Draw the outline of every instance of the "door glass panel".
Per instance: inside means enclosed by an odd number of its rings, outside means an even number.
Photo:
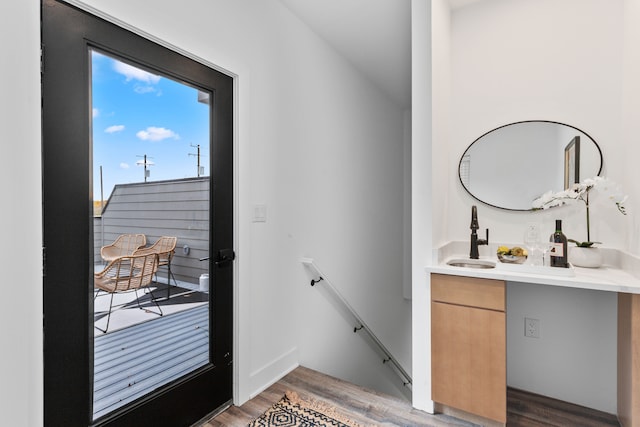
[[[210,94],[92,48],[90,56],[91,64],[92,146],[94,229],[93,241],[94,337],[93,415],[96,419],[168,384],[209,363],[209,295],[208,291],[209,207]]]

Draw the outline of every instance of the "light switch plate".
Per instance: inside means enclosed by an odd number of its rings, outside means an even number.
[[[253,207],[253,222],[266,222],[267,218],[267,208],[266,204],[255,204]]]

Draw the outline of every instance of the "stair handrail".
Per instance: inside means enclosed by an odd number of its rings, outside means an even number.
[[[346,308],[356,321],[353,331],[355,333],[362,330],[366,332],[379,349],[384,355],[383,364],[389,363],[397,374],[403,381],[403,385],[412,390],[412,378],[379,339],[371,329],[358,314],[355,310],[338,290],[330,282],[321,272],[315,264],[313,258],[302,258],[301,263],[314,273],[317,279],[311,279],[310,285],[313,287],[318,283],[323,282],[326,288],[333,293],[340,303]]]

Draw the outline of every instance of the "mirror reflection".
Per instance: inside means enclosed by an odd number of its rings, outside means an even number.
[[[486,133],[471,143],[462,156],[459,165],[459,178],[464,188],[476,199],[486,204],[509,210],[531,210],[531,202],[548,190],[559,191],[566,188],[572,184],[600,174],[602,166],[602,155],[598,144],[586,133],[572,126],[552,121],[523,121],[502,126]]]

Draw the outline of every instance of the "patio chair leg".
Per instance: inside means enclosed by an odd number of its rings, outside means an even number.
[[[114,293],[111,293],[110,305],[108,313],[107,322],[105,329],[102,329],[95,325],[95,323],[94,322],[94,327],[104,333],[107,333],[108,327],[109,327],[110,317],[112,309],[112,306]],[[99,291],[99,289],[94,298],[95,301],[95,297],[97,297]]]
[[[172,277],[176,287],[178,287],[177,281],[171,270],[171,263],[170,261],[167,265],[168,270],[167,281],[167,299],[171,298],[170,297],[170,288],[171,284],[170,283]]]
[[[140,309],[151,312],[151,313],[156,314],[162,317],[163,313],[161,308],[155,298],[151,289],[149,287],[148,290],[151,295],[151,299],[154,304],[155,304],[159,311],[160,312],[155,312],[147,308],[143,308],[140,304],[138,295],[137,293],[138,289],[135,290],[137,304]]]
[[[175,276],[171,270],[171,266],[169,262],[168,264],[166,264],[168,270],[167,277],[167,299],[170,299],[170,292],[171,280],[172,278],[175,285],[175,288],[179,286],[175,277]],[[158,273],[156,273],[156,282],[158,282]]]
[[[178,284],[176,279],[172,271],[169,268],[169,273],[174,282],[175,286],[178,287]]]

